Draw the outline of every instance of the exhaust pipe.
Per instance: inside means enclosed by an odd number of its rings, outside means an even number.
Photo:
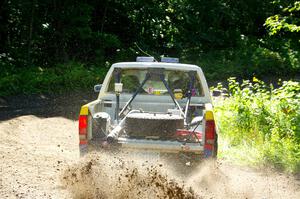
[[[107,141],[108,143],[112,143],[118,138],[119,134],[123,128],[121,125],[117,125],[119,126],[115,127],[107,137]]]
[[[132,113],[138,113],[142,111],[139,110],[133,110],[129,112],[121,121],[108,135],[107,137],[107,141],[108,143],[112,143],[116,140],[118,139],[119,135],[123,128],[125,121],[125,120],[129,114],[130,115]]]

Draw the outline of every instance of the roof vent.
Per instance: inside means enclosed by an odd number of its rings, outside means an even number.
[[[154,57],[146,57],[140,56],[142,57],[137,57],[136,60],[136,62],[154,62]]]
[[[179,63],[179,58],[166,57],[162,57],[161,60],[161,62],[172,63]]]

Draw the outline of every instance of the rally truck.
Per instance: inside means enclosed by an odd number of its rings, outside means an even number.
[[[82,106],[80,111],[79,120],[79,146],[81,155],[103,148],[111,150],[152,153],[158,156],[170,155],[182,158],[186,161],[200,160],[204,158],[215,158],[217,155],[217,134],[212,102],[208,86],[202,70],[199,66],[188,64],[179,63],[178,58],[163,57],[160,62],[156,61],[153,57],[137,57],[136,62],[123,62],[113,64],[109,70],[102,84],[95,85],[94,90],[100,94],[96,100]]]

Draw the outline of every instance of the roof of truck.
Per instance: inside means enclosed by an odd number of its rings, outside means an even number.
[[[121,63],[116,63],[112,65],[112,67],[117,68],[147,68],[151,67],[156,68],[166,68],[172,69],[191,70],[199,70],[200,68],[199,66],[195,65],[178,63],[174,63],[156,62],[119,62]]]

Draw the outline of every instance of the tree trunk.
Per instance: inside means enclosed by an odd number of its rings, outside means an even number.
[[[105,8],[104,11],[102,20],[100,32],[103,33],[104,26],[107,12],[108,4],[108,0],[106,0]]]
[[[32,63],[31,60],[31,55],[32,39],[33,29],[34,17],[35,11],[36,1],[34,1],[32,2],[31,17],[29,27],[28,45],[27,57],[27,61],[30,65]]]

